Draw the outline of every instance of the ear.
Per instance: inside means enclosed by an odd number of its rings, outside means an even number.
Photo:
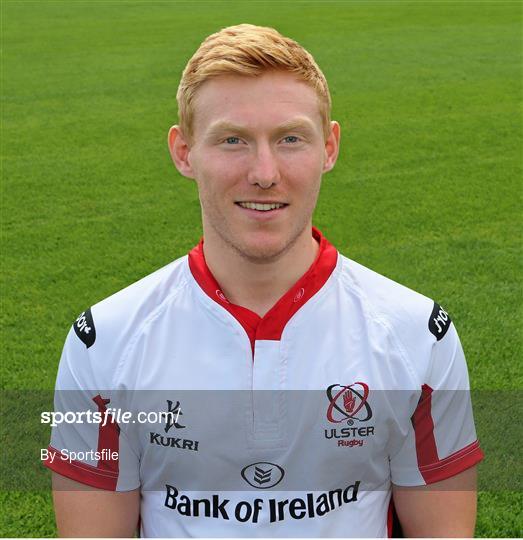
[[[168,135],[168,144],[171,157],[177,169],[183,176],[194,179],[195,177],[189,158],[190,150],[189,143],[182,133],[180,128],[177,124],[170,128]]]
[[[325,142],[325,159],[323,169],[324,173],[332,170],[337,160],[339,149],[340,140],[341,134],[340,126],[337,121],[332,121],[330,133]]]

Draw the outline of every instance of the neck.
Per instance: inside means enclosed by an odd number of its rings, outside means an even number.
[[[318,242],[311,236],[311,227],[307,226],[304,230],[287,250],[274,260],[266,261],[253,261],[243,256],[234,248],[225,242],[216,234],[211,231],[204,232],[204,253],[207,265],[227,298],[232,303],[246,308],[263,317],[271,308],[298,280],[307,271],[314,261],[319,248]]]

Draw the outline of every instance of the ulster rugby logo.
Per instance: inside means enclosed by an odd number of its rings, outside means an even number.
[[[361,382],[356,382],[347,386],[336,384],[329,386],[326,391],[329,402],[327,413],[327,419],[333,423],[340,423],[346,421],[348,425],[353,425],[355,421],[364,422],[370,420],[372,416],[372,411],[367,401],[369,393],[368,385]]]
[[[268,489],[273,487],[280,483],[284,476],[284,470],[279,465],[267,462],[259,462],[247,466],[240,472],[244,480],[251,486],[258,489]]]
[[[326,415],[329,422],[336,424],[340,424],[344,422],[353,427],[336,428],[324,429],[324,435],[325,439],[331,439],[335,441],[338,447],[344,447],[351,448],[364,446],[368,437],[374,436],[374,426],[368,424],[361,426],[361,424],[371,419],[373,415],[371,408],[368,402],[369,390],[368,385],[362,382],[356,382],[346,386],[338,384],[334,384],[328,387],[326,391],[329,402]]]

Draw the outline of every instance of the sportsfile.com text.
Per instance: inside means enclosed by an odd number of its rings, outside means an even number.
[[[163,411],[159,412],[153,411],[138,411],[135,416],[132,411],[124,411],[119,408],[108,408],[103,411],[91,411],[93,410],[79,411],[55,412],[45,411],[41,413],[41,424],[50,424],[53,428],[63,423],[70,424],[98,424],[104,426],[115,422],[119,424],[147,424],[164,423],[167,421],[177,425],[181,411],[180,407],[173,411]]]

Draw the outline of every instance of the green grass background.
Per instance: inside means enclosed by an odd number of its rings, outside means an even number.
[[[468,359],[472,388],[510,396],[523,388],[521,310],[522,288],[521,195],[522,4],[518,2],[318,2],[238,2],[6,1],[1,3],[2,75],[1,351],[2,411],[9,409],[6,390],[52,390],[62,344],[71,322],[82,310],[187,252],[201,237],[198,197],[194,184],[180,177],[172,166],[166,146],[166,131],[176,120],[175,92],[183,66],[205,36],[225,26],[245,22],[272,26],[298,40],[312,52],[328,78],[334,103],[333,117],[343,125],[342,150],[336,169],[325,177],[315,222],[340,251],[365,265],[433,298],[446,307],[457,325]],[[2,490],[0,532],[4,536],[52,536],[56,534],[49,492]],[[522,491],[502,489],[480,492],[477,532],[480,536],[522,536]],[[515,457],[510,474],[521,472],[519,441],[514,446]],[[2,449],[13,442],[12,429],[1,430]],[[8,475],[10,464],[4,451],[1,470]],[[31,421],[24,421],[24,436],[32,437]],[[27,455],[28,468],[39,456]]]

